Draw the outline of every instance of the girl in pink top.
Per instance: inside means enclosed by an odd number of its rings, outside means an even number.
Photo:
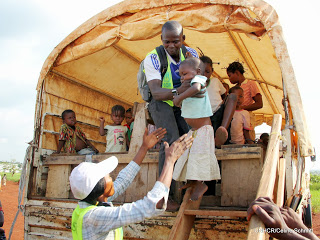
[[[244,93],[244,100],[242,105],[241,108],[242,109],[249,111],[253,111],[262,108],[263,106],[262,96],[259,89],[255,81],[245,79],[244,75],[243,75],[245,71],[241,63],[237,62],[233,62],[228,66],[227,70],[227,74],[231,83],[236,84],[242,88]]]

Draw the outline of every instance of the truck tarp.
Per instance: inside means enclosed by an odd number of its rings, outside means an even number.
[[[60,115],[64,109],[73,108],[77,114],[78,120],[94,125],[99,126],[98,116],[105,114],[110,115],[112,105],[119,103],[127,107],[132,106],[134,102],[143,102],[137,90],[137,83],[136,76],[140,63],[148,53],[161,43],[160,37],[162,25],[169,20],[179,21],[183,26],[186,37],[185,45],[200,50],[219,64],[214,64],[214,75],[231,86],[225,68],[232,62],[237,60],[244,64],[246,78],[257,82],[262,93],[264,105],[262,109],[255,111],[256,124],[266,123],[271,124],[273,114],[280,113],[285,118],[282,104],[283,94],[283,81],[287,91],[294,122],[299,138],[300,151],[302,156],[309,156],[314,154],[308,133],[307,125],[297,84],[276,12],[270,5],[260,0],[132,0],[126,0],[105,10],[81,25],[62,41],[51,53],[46,60],[41,71],[37,86],[38,96],[36,111],[36,127],[46,128],[50,132],[57,132],[60,124],[55,118],[43,118],[46,113]],[[93,131],[90,138],[99,141],[105,141]],[[53,145],[48,144],[47,149],[54,149]]]

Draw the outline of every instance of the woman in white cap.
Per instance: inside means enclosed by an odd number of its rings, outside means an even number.
[[[72,192],[75,198],[80,199],[77,207],[74,211],[72,217],[72,231],[73,239],[106,239],[119,240],[123,239],[122,227],[131,223],[139,222],[143,220],[160,214],[165,211],[168,197],[169,189],[172,179],[172,175],[175,162],[192,143],[193,139],[184,135],[177,140],[170,146],[165,141],[165,153],[166,155],[164,167],[159,177],[152,190],[142,199],[132,203],[127,203],[118,207],[113,207],[111,201],[123,193],[131,183],[140,169],[139,165],[141,164],[148,150],[163,138],[166,133],[165,129],[160,128],[148,135],[146,130],[143,137],[143,142],[138,152],[134,158],[119,174],[114,182],[109,175],[116,167],[118,163],[117,158],[113,156],[97,164],[86,162],[81,163],[71,172],[70,179],[70,184]]]

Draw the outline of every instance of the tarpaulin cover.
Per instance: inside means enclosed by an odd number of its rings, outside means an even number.
[[[231,86],[225,68],[232,62],[237,60],[244,64],[246,78],[257,82],[262,93],[263,99],[263,108],[255,111],[256,125],[266,122],[270,126],[273,114],[278,113],[284,115],[282,103],[283,93],[282,78],[287,90],[296,130],[299,137],[300,149],[303,156],[313,155],[313,149],[310,142],[301,100],[294,73],[282,35],[282,30],[279,24],[277,14],[271,6],[260,0],[146,0],[126,0],[103,11],[84,23],[63,40],[49,55],[42,68],[37,86],[39,98],[36,113],[36,125],[43,125],[42,121],[59,121],[54,118],[44,118],[45,113],[60,114],[65,109],[70,108],[74,109],[79,121],[99,126],[98,116],[105,116],[109,121],[111,107],[116,104],[121,104],[126,108],[132,106],[134,102],[143,102],[138,92],[136,76],[140,63],[148,53],[161,43],[160,38],[162,25],[169,20],[179,21],[183,26],[186,39],[185,44],[195,49],[200,48],[204,54],[212,58],[214,62],[214,75]],[[91,136],[97,141],[105,141],[97,136]],[[55,150],[55,146],[49,144],[46,148]],[[46,129],[56,133],[57,129]]]

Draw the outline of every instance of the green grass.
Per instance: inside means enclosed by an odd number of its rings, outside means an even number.
[[[8,181],[18,182],[20,179],[21,173],[19,172],[17,173],[15,173],[12,177],[12,173],[6,173],[7,178],[7,182]],[[1,172],[0,173],[2,179],[2,177],[4,174],[5,173]]]
[[[311,194],[311,198],[312,212],[315,213],[319,213],[320,211],[320,191],[318,190],[310,190]]]
[[[315,213],[319,213],[320,211],[320,175],[311,174],[310,185],[311,198],[312,212]]]

